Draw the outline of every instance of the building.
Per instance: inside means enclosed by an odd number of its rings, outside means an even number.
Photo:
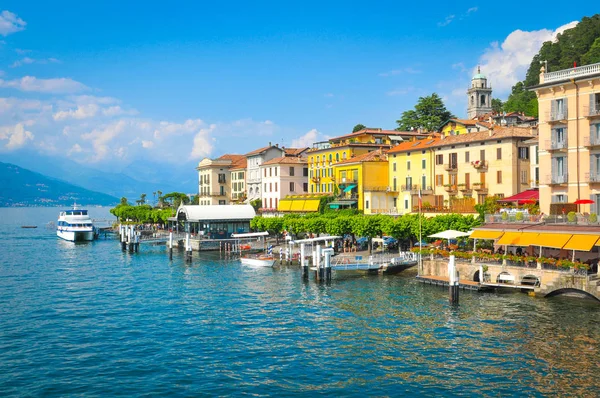
[[[247,160],[244,156],[240,160],[232,164],[230,168],[231,177],[230,181],[231,203],[238,204],[245,203],[247,197],[246,180],[246,176]]]
[[[508,128],[496,127],[488,131],[451,136],[442,135],[439,140],[431,145],[434,151],[434,201],[433,206],[438,209],[445,209],[456,212],[473,212],[475,203],[483,203],[488,195],[502,197],[514,195],[530,187],[530,148],[524,142],[535,137],[537,133],[536,129],[512,127]]]
[[[353,133],[333,138],[326,142],[319,142],[314,144],[312,149],[308,151],[309,185],[309,193],[320,193],[333,194],[337,192],[339,188],[334,180],[334,175],[333,166],[338,163],[369,152],[380,149],[388,149],[397,144],[413,137],[426,137],[425,134],[414,132],[401,132],[393,130],[387,130],[368,128]]]
[[[551,206],[552,203],[572,203],[578,200],[591,199],[594,203],[580,206],[579,211],[583,213],[587,212],[599,214],[600,208],[600,63],[580,67],[552,72],[546,72],[542,66],[540,77],[540,84],[531,88],[537,94],[539,106],[539,158],[541,174],[540,181],[540,210],[547,214],[556,213],[561,206]]]
[[[226,154],[218,158],[214,159],[206,158],[199,162],[197,169],[199,176],[199,205],[203,206],[214,205],[225,205],[230,204],[231,198],[231,186],[229,182],[231,181],[231,173],[230,168],[235,165],[243,161],[244,155]]]
[[[252,206],[248,205],[227,205],[210,208],[200,205],[182,205],[177,210],[176,216],[168,219],[172,228],[182,231],[188,231],[193,235],[195,242],[195,250],[199,249],[198,239],[223,239],[230,238],[232,233],[246,233],[250,231],[250,222],[256,215]],[[218,250],[219,246],[214,247]]]
[[[509,127],[514,126],[525,127],[532,126],[536,126],[538,122],[538,118],[527,116],[525,114],[518,112],[510,112],[508,113],[504,112],[502,113],[494,113],[491,117],[495,124],[501,126]]]
[[[337,189],[335,200],[329,204],[330,208],[355,208],[363,210],[365,214],[372,214],[386,212],[391,208],[392,195],[388,186],[388,170],[387,157],[382,148],[340,161],[333,165],[333,179]]]
[[[481,72],[478,66],[478,73],[472,78],[471,85],[467,92],[468,99],[467,116],[468,119],[474,119],[481,115],[492,112],[492,88],[487,83],[487,79]]]
[[[434,204],[434,192],[433,188],[434,176],[434,155],[433,146],[442,139],[437,135],[433,135],[429,138],[404,142],[394,147],[388,151],[389,189],[393,195],[391,213],[403,214],[412,212],[418,204],[418,195],[421,194],[423,204]]]
[[[307,159],[299,157],[284,156],[272,159],[263,163],[260,167],[262,182],[262,205],[263,211],[268,209],[275,212],[278,209],[280,200],[290,195],[299,195],[308,193],[308,176]]]
[[[250,152],[245,155],[247,162],[246,180],[247,194],[247,198],[248,202],[258,199],[262,199],[262,193],[261,189],[262,185],[262,180],[260,168],[261,164],[272,159],[285,156],[285,151],[277,145],[272,145],[270,142],[269,145]]]

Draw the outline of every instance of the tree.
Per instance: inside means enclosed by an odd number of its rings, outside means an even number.
[[[253,210],[258,211],[260,208],[262,204],[262,203],[261,199],[257,199],[250,201],[250,205],[255,209]]]
[[[583,64],[591,64],[600,62],[600,38],[597,38],[594,42],[592,46],[587,53],[582,56],[581,60]]]
[[[513,87],[508,99],[504,104],[504,111],[509,112],[522,112],[533,117],[538,115],[538,104],[536,94],[532,91],[527,90],[524,82],[517,82]]]
[[[124,206],[128,206],[129,205],[128,201],[126,197],[122,197],[120,200],[120,204]]]
[[[190,204],[195,205],[199,205],[199,195],[194,195],[191,200]]]
[[[354,134],[355,132],[368,128],[365,125],[361,124],[356,124],[358,125],[355,125],[352,131]]]
[[[503,110],[503,103],[500,99],[496,98],[493,98],[492,101],[492,108],[495,113],[501,113]]]
[[[425,97],[420,97],[416,105],[414,110],[410,110],[403,112],[401,119],[397,120],[398,126],[396,130],[401,131],[417,130],[421,128],[429,132],[437,131],[443,122],[455,117],[452,113],[447,110],[441,98],[435,92],[429,96]]]

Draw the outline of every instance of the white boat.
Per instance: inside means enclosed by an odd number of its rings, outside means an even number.
[[[92,221],[88,214],[88,211],[84,209],[80,209],[75,203],[71,209],[60,212],[57,224],[57,236],[68,241],[92,241],[94,238],[94,230]]]
[[[240,257],[241,263],[245,265],[257,267],[273,267],[275,260],[271,252],[265,252],[265,253],[253,255],[249,254],[246,254]],[[230,237],[240,239],[256,238],[260,239],[261,238],[266,239],[266,236],[268,236],[268,232],[259,232],[255,233],[246,233],[232,234]]]

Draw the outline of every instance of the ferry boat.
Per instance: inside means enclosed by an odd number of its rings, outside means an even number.
[[[57,236],[68,241],[92,241],[94,238],[94,230],[92,221],[88,214],[88,211],[84,209],[80,209],[75,203],[71,209],[60,212],[57,224]]]

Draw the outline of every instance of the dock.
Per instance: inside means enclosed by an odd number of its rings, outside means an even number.
[[[501,283],[481,282],[483,283],[461,279],[459,281],[459,288],[463,290],[474,290],[478,291],[495,289],[499,288],[520,289],[529,290],[533,291],[536,286],[532,285],[527,285],[508,283]],[[420,282],[432,285],[443,286],[449,286],[449,278],[442,276],[431,276],[433,275],[423,276],[419,275],[415,278]]]

